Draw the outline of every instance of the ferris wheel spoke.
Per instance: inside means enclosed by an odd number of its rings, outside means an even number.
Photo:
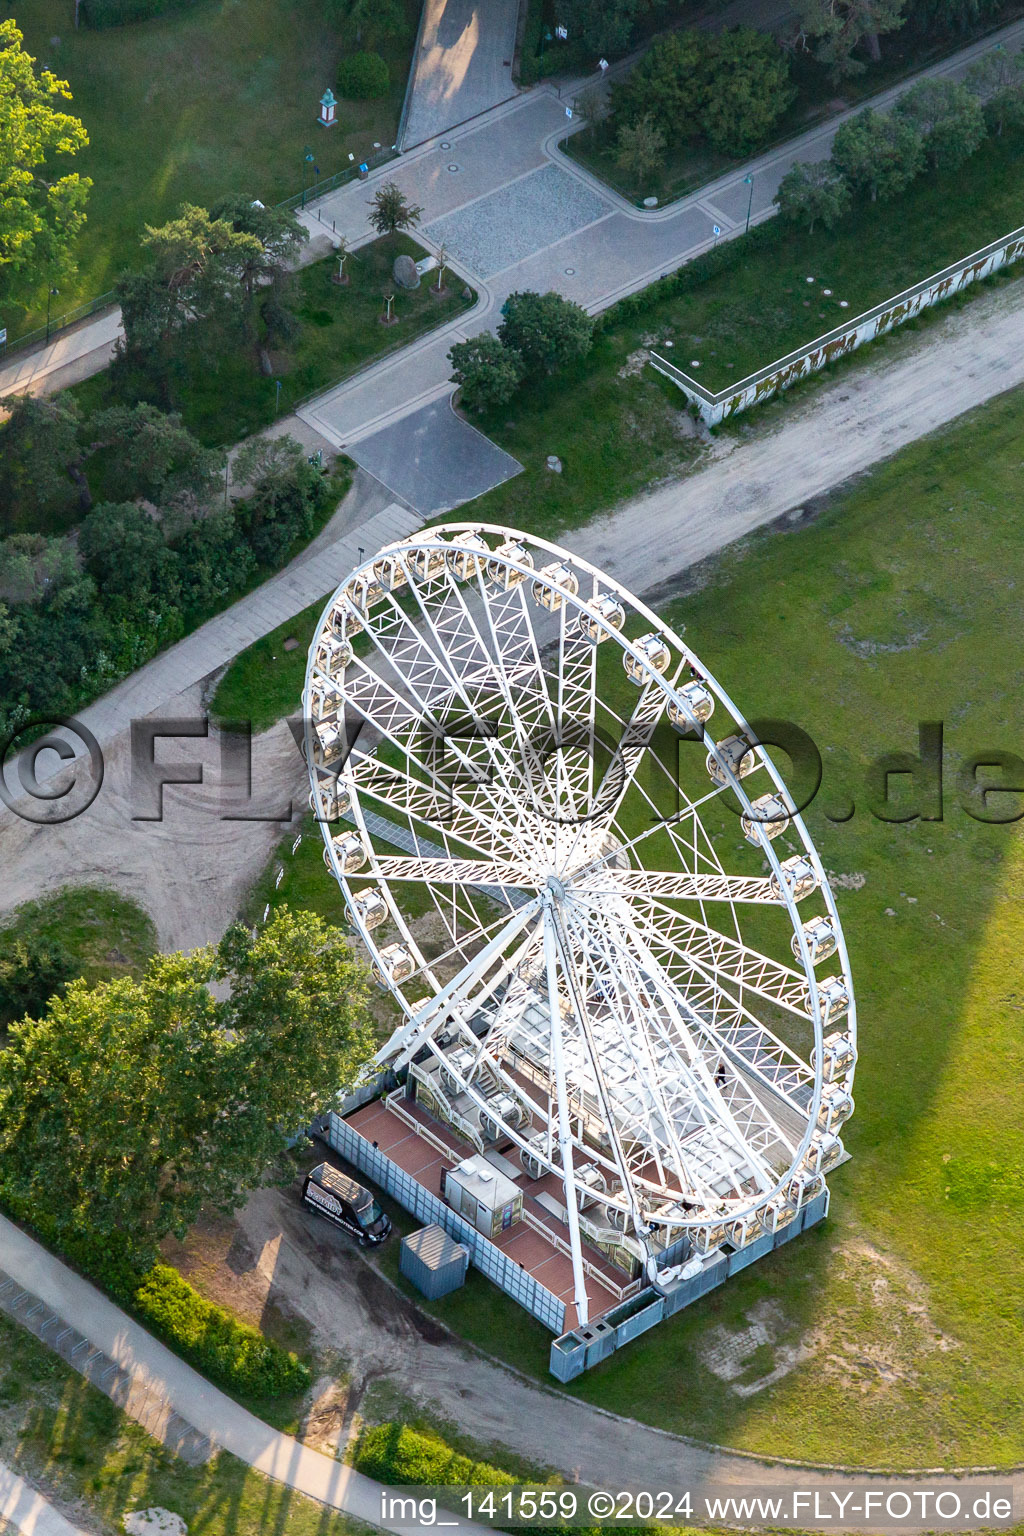
[[[465,713],[464,720],[470,723],[480,719],[480,695],[501,695],[495,674],[495,664],[471,616],[457,584],[452,582],[447,592],[444,607],[436,612],[426,602],[423,594],[418,588],[414,589],[422,622],[438,653],[446,658],[446,673],[452,697],[457,697]],[[506,775],[511,767],[511,759],[503,743],[497,735],[481,734],[480,739],[493,761],[493,767],[507,787]],[[440,725],[454,735],[462,726],[462,720],[443,720]]]
[[[811,1023],[806,996],[806,978],[744,946],[657,903],[645,904],[633,897],[629,911],[652,954],[686,998],[697,1032],[708,1041],[708,1053],[736,1054],[747,1071],[802,1116],[806,1111],[806,1089],[813,1081],[813,1070],[743,1003],[743,986],[772,1002],[781,1004],[807,1024]],[[745,966],[748,980],[743,983],[735,973]],[[728,955],[734,971],[724,968],[722,960]],[[740,995],[728,989],[731,982]],[[771,990],[769,979],[779,990]]]
[[[478,887],[484,886],[505,889],[518,895],[523,894],[520,889],[526,877],[521,867],[501,864],[492,861],[424,856],[382,856],[377,857],[376,867],[381,876],[390,881],[405,881],[442,885],[457,883]]]
[[[584,882],[580,882],[578,889],[587,896],[606,894],[628,896],[632,894],[669,900],[784,905],[784,897],[774,892],[769,878],[728,875],[710,870],[706,872],[626,870],[612,869],[606,865]]]
[[[761,1155],[741,1128],[713,1076],[678,992],[636,933],[625,926],[619,914],[591,911],[586,921],[575,920],[574,927],[593,957],[603,957],[604,1000],[619,1019],[618,1039],[630,1041],[635,1052],[639,1040],[646,1041],[647,1070],[634,1069],[631,1120],[635,1131],[644,1130],[636,1143],[640,1157],[660,1143],[665,1158],[679,1169],[684,1196],[691,1196],[701,1175],[690,1164],[695,1152],[699,1163],[707,1163],[707,1138],[715,1127],[729,1133],[717,1152],[717,1180],[728,1179],[737,1193],[741,1180],[752,1178],[765,1190],[774,1180]]]
[[[347,782],[359,793],[375,799],[388,813],[404,815],[411,825],[403,837],[413,836],[420,845],[426,840],[416,828],[423,827],[448,842],[452,838],[464,848],[488,858],[494,858],[497,844],[499,855],[519,852],[503,842],[486,810],[457,795],[447,781],[434,779],[426,782],[415,779],[401,769],[368,752],[350,760]],[[427,774],[430,769],[409,754],[408,760]],[[381,833],[385,841],[389,841],[386,831]]]
[[[677,1031],[681,1031],[686,1058],[692,1061],[699,1055],[703,1069],[699,1079],[706,1093],[709,1082],[713,1082],[718,1098],[712,1108],[724,1112],[724,1123],[730,1123],[735,1136],[749,1149],[759,1174],[770,1182],[770,1170],[759,1157],[766,1147],[776,1143],[791,1152],[793,1141],[770,1104],[757,1090],[757,1082],[777,1093],[779,1089],[766,1077],[763,1060],[752,1054],[739,1057],[734,1041],[726,1042],[713,1015],[720,998],[714,986],[703,996],[679,984],[666,969],[633,922],[633,911],[620,906],[613,908],[601,918],[611,933],[618,927],[617,951],[635,965],[633,955],[644,955],[642,982],[650,996],[652,983],[668,1013],[668,1020],[656,1010],[648,1017],[661,1042],[659,1051],[669,1049]],[[789,1105],[798,1114],[801,1133],[806,1121],[805,1105]]]
[[[451,1121],[477,1150],[507,1143],[562,1181],[566,1211],[588,1210],[571,1242],[578,1317],[586,1313],[587,1242],[599,1240],[615,1263],[623,1245],[653,1278],[671,1233],[726,1220],[733,1235],[774,1227],[821,1118],[826,1082],[848,1088],[855,1058],[855,1013],[845,990],[848,964],[831,897],[809,842],[793,860],[763,848],[735,857],[725,812],[786,791],[773,767],[738,789],[731,769],[749,726],[679,637],[603,572],[545,540],[468,522],[412,535],[360,565],[328,605],[306,669],[313,749],[310,766],[316,804],[355,823],[354,834],[324,828],[327,856],[382,980],[407,1016],[377,1059],[422,1081],[425,1113],[451,1102]],[[844,976],[826,980],[833,1017],[842,1002],[850,1044],[822,1048],[828,1009],[819,1003],[814,961],[837,947]],[[671,723],[682,739],[720,708],[707,776],[677,755],[665,716],[672,702]],[[818,880],[826,913],[799,937],[796,903]]]
[[[810,1016],[807,992],[807,978],[804,973],[764,955],[735,939],[674,909],[661,899],[636,895],[630,900],[634,909],[645,914],[647,931],[665,940],[677,955],[705,971],[774,1003],[806,1021]]]
[[[497,828],[511,847],[522,846],[522,827],[516,815],[515,797],[510,793],[507,779],[498,767],[499,780],[496,785],[489,775],[482,774],[482,765],[472,757],[463,744],[464,739],[452,734],[443,721],[439,720],[413,687],[407,682],[410,694],[420,712],[417,723],[424,736],[433,735],[433,740],[440,744],[444,755],[450,752],[462,770],[460,788],[463,792],[461,797],[466,798],[467,781],[475,787],[474,799],[487,805]],[[387,685],[381,683],[388,693],[394,692]],[[431,771],[430,776],[436,779],[436,773]]]

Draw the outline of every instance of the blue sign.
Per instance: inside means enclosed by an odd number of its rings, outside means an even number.
[[[713,227],[713,233],[716,237],[720,235],[722,231],[719,225],[715,224]]]
[[[359,171],[364,174],[368,173],[368,164],[364,162],[359,167]]]

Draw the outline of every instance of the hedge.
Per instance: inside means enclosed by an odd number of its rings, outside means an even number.
[[[404,1424],[389,1422],[363,1431],[352,1462],[358,1471],[388,1486],[410,1485],[432,1487],[514,1487],[524,1481],[489,1463],[477,1461],[455,1450],[438,1436],[415,1430]],[[517,1526],[516,1536],[595,1536],[606,1536],[604,1527],[565,1526],[555,1523],[539,1527]],[[663,1526],[616,1527],[622,1536],[672,1536],[671,1528]]]
[[[389,89],[389,75],[385,60],[376,52],[359,52],[342,60],[337,70],[337,85],[340,96],[352,100],[367,100],[386,96]]]
[[[442,1440],[397,1423],[385,1423],[363,1432],[353,1463],[359,1471],[387,1485],[466,1486],[514,1486],[517,1480],[506,1472],[485,1462],[477,1462],[453,1449]]]
[[[222,1308],[202,1297],[175,1269],[163,1264],[151,1265],[149,1257],[121,1231],[103,1238],[82,1228],[74,1232],[58,1231],[55,1222],[44,1219],[5,1189],[2,1203],[9,1217],[30,1228],[140,1320],[189,1363],[232,1393],[259,1398],[284,1397],[301,1394],[311,1382],[311,1372],[304,1362]]]
[[[257,1329],[240,1321],[223,1308],[205,1299],[172,1267],[160,1264],[152,1266],[134,1297],[134,1310],[154,1331],[208,1377],[234,1391],[257,1397],[295,1396],[310,1386],[311,1371],[296,1355],[263,1336]]]

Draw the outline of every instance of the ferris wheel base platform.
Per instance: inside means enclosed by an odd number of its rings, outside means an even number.
[[[621,1287],[615,1284],[611,1265],[587,1275],[592,1321],[580,1325],[572,1299],[571,1268],[561,1249],[555,1218],[538,1205],[536,1217],[490,1239],[444,1202],[439,1172],[444,1165],[454,1165],[466,1152],[446,1130],[395,1093],[371,1100],[347,1114],[332,1112],[325,1127],[327,1144],[419,1220],[438,1225],[469,1250],[471,1264],[557,1336],[551,1346],[549,1369],[558,1381],[570,1381],[662,1321],[695,1302],[734,1275],[825,1219],[828,1211],[829,1189],[805,1204],[788,1225],[737,1248],[727,1242],[703,1258],[700,1273],[683,1278],[676,1265],[665,1268],[663,1282],[632,1281],[620,1273]]]

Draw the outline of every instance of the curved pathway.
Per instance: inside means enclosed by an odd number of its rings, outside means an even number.
[[[216,1445],[266,1475],[327,1506],[384,1529],[404,1531],[409,1528],[381,1516],[380,1485],[339,1462],[268,1426],[203,1378],[97,1290],[10,1221],[0,1215],[0,1260],[8,1274],[131,1376],[148,1397],[162,1396],[168,1407]],[[484,1528],[452,1516],[452,1528],[476,1536]],[[72,1536],[73,1528],[38,1526],[39,1536]]]
[[[575,1401],[568,1426],[566,1398],[472,1352],[412,1337],[406,1328],[400,1342],[404,1385],[424,1390],[443,1407],[459,1407],[450,1417],[468,1425],[473,1436],[509,1445],[542,1464],[559,1466],[586,1488],[689,1491],[698,1511],[707,1497],[788,1496],[796,1489],[820,1498],[826,1511],[833,1494],[859,1499],[869,1489],[879,1495],[920,1482],[919,1477],[860,1474],[746,1456],[695,1443]],[[327,1506],[404,1536],[410,1524],[381,1516],[381,1486],[347,1466],[271,1428],[217,1389],[28,1235],[0,1215],[0,1253],[6,1272],[129,1374],[146,1397],[163,1397],[169,1408],[212,1441],[258,1471]],[[1024,1471],[1009,1473],[926,1474],[928,1489],[955,1491],[963,1501],[995,1490],[1010,1495],[1019,1510],[1024,1502]],[[47,1522],[23,1528],[28,1536],[81,1536],[73,1527],[48,1521],[58,1513],[40,1504],[35,1512]],[[365,1325],[380,1333],[382,1306],[358,1285]],[[804,1517],[792,1522],[805,1529],[837,1529],[835,1519],[816,1520],[811,1506]],[[841,1521],[843,1531],[877,1530],[878,1521],[853,1518]],[[358,1327],[350,1296],[338,1295],[338,1316]],[[449,1529],[476,1536],[485,1528],[452,1515]],[[910,1517],[899,1528],[916,1531],[935,1528],[935,1520]],[[274,1246],[274,1268],[289,1241],[279,1238]],[[14,1502],[31,1497],[29,1490],[12,1485]],[[308,1266],[308,1254],[298,1251],[292,1261]]]
[[[555,290],[596,313],[745,228],[749,206],[751,225],[775,215],[773,196],[793,161],[826,159],[839,125],[866,105],[887,108],[913,81],[909,79],[658,210],[639,210],[562,153],[557,145],[571,129],[564,112],[574,88],[539,87],[374,172],[368,182],[347,186],[325,197],[309,213],[310,227],[321,231],[332,223],[353,248],[369,239],[368,207],[374,186],[392,180],[424,211],[418,234],[435,252],[443,243],[457,269],[479,290],[479,304],[445,328],[316,398],[301,409],[303,419],[337,447],[353,445],[452,390],[447,354],[452,344],[493,326],[505,298],[516,289]],[[921,76],[960,79],[976,59],[1000,45],[1012,50],[1024,44],[1024,21],[1018,21],[923,71]]]

